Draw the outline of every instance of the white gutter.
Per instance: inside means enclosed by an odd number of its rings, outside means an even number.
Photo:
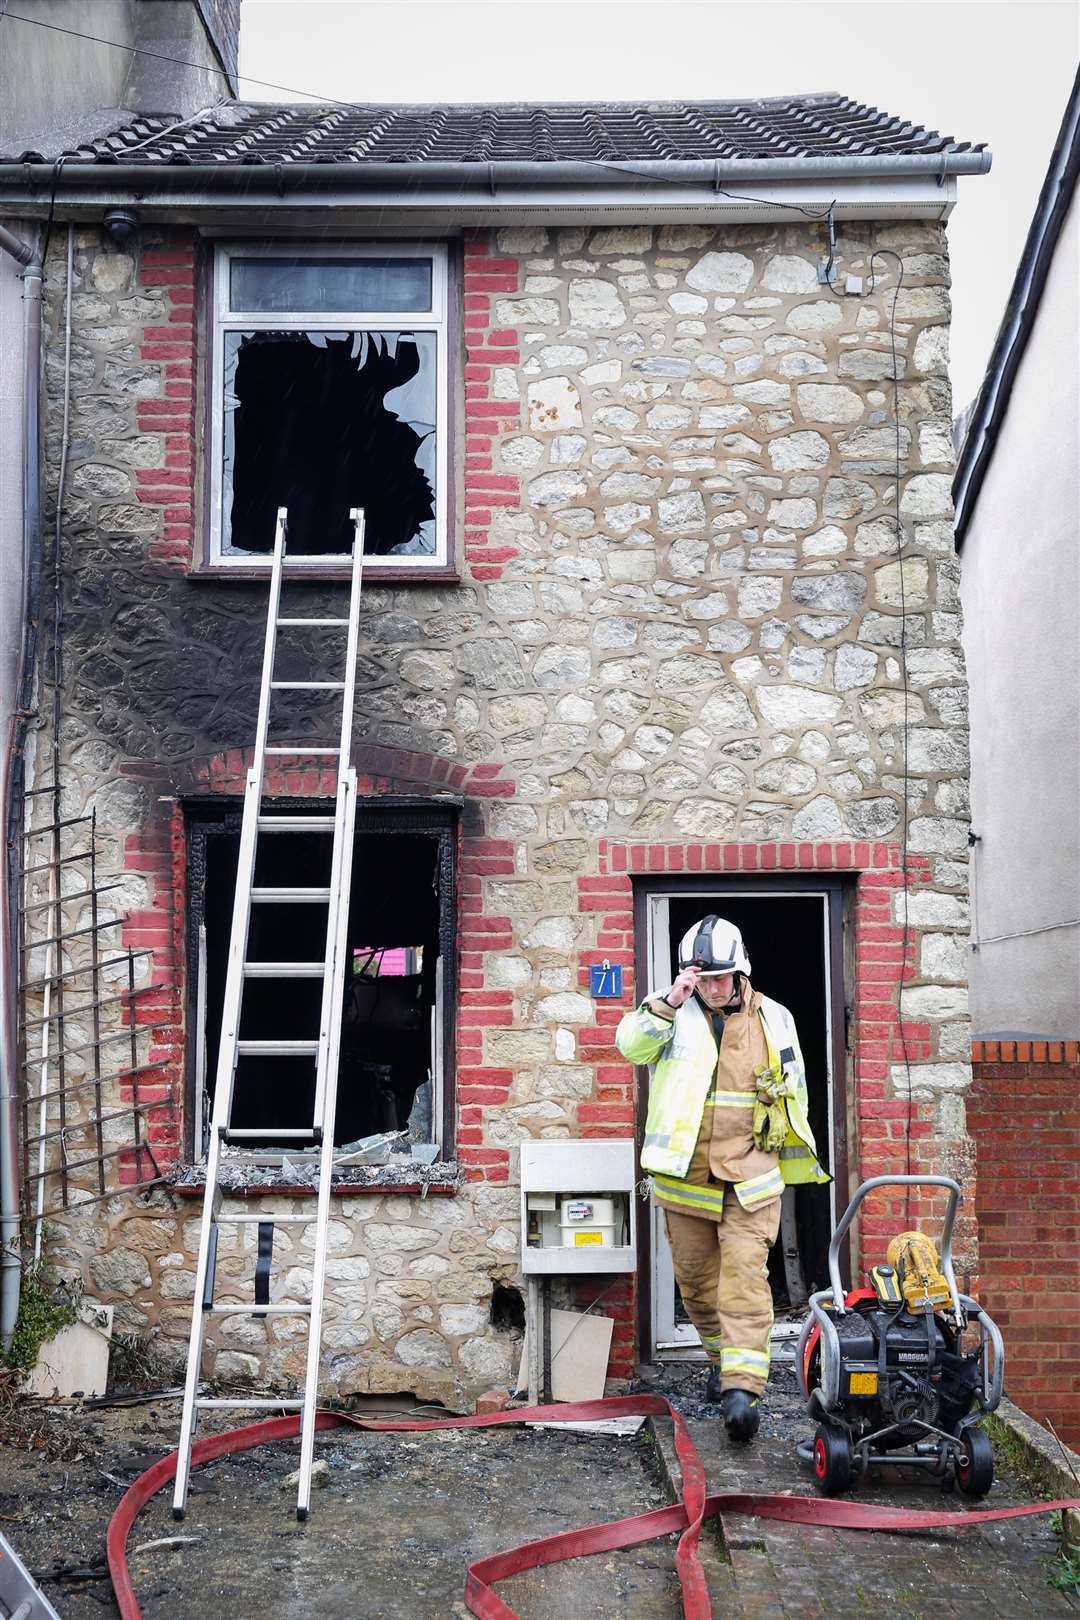
[[[733,181],[718,191],[711,185],[684,183],[578,187],[498,185],[493,190],[447,185],[402,186],[379,190],[332,183],[343,178],[329,165],[322,188],[294,188],[273,169],[265,166],[242,171],[245,185],[202,189],[195,184],[191,168],[176,171],[188,184],[160,190],[156,183],[167,171],[156,168],[141,176],[139,187],[117,187],[104,168],[95,170],[96,185],[76,188],[62,197],[62,218],[99,221],[108,208],[129,208],[144,222],[233,226],[247,218],[265,235],[267,212],[272,209],[275,231],[334,219],[336,228],[436,227],[448,230],[491,222],[527,224],[693,222],[759,223],[796,220],[801,209],[809,222],[825,218],[831,207],[835,221],[892,218],[947,219],[956,201],[956,178],[925,174],[903,177],[862,175],[829,183],[809,178],[753,186]],[[44,217],[48,210],[48,192],[18,203],[21,212]]]
[[[213,162],[173,161],[168,154],[135,164],[125,163],[121,153],[115,162],[89,162],[69,157],[59,178],[58,195],[67,197],[69,190],[111,182],[114,186],[162,189],[241,189],[267,174],[276,187],[292,192],[305,187],[407,190],[446,187],[492,191],[510,186],[590,189],[602,184],[640,187],[641,182],[680,183],[717,188],[754,183],[812,179],[828,182],[867,176],[886,178],[929,176],[943,180],[951,175],[988,173],[993,159],[986,149],[927,154],[849,155],[755,159],[661,159],[456,162],[433,160],[380,161],[344,159],[313,163],[223,157]],[[0,163],[0,186],[51,187],[57,179],[53,163]],[[167,144],[168,130],[154,138]]]
[[[992,155],[986,150],[947,150],[938,154],[843,155],[730,160],[526,161],[479,162],[336,160],[319,163],[224,158],[214,163],[173,161],[166,155],[139,163],[67,161],[58,175],[52,163],[0,163],[0,200],[7,199],[22,212],[44,210],[53,198],[67,219],[93,213],[105,206],[129,206],[148,219],[204,216],[227,198],[230,214],[262,209],[378,209],[436,219],[444,209],[450,222],[467,224],[514,213],[533,218],[542,212],[551,220],[596,218],[598,210],[625,218],[729,217],[742,220],[784,218],[782,203],[812,197],[815,211],[823,211],[840,194],[856,204],[849,217],[874,217],[906,196],[908,216],[941,218],[949,212],[955,176],[988,172]],[[167,130],[154,138],[167,145]]]

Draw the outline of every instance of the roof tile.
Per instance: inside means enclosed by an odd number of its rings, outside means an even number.
[[[604,163],[699,159],[732,162],[751,159],[936,154],[977,149],[835,94],[759,100],[694,103],[619,103],[444,105],[308,105],[225,102],[190,121],[144,115],[70,152],[68,163],[199,164],[422,162],[577,161]]]

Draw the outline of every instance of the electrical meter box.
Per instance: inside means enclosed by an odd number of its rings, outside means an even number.
[[[635,1270],[637,1237],[635,1144],[633,1140],[568,1141],[560,1140],[523,1142],[521,1149],[522,1270],[527,1276],[577,1273],[627,1272]]]

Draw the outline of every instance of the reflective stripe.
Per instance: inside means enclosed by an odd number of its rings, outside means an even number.
[[[783,1178],[778,1167],[760,1176],[741,1182],[735,1183],[735,1189],[740,1205],[745,1209],[751,1209],[782,1194],[784,1189]]]
[[[757,1095],[753,1092],[714,1090],[706,1098],[706,1105],[729,1107],[753,1107]]]
[[[722,1214],[726,1187],[711,1188],[692,1185],[680,1179],[667,1177],[653,1172],[654,1191],[659,1199],[702,1213],[714,1214],[718,1217]]]
[[[812,1157],[809,1149],[803,1144],[787,1145],[780,1149],[780,1160],[808,1159]]]
[[[743,1348],[725,1347],[721,1353],[721,1369],[723,1373],[747,1372],[756,1377],[768,1377],[770,1362],[769,1353]]]
[[[666,1133],[654,1132],[650,1133],[646,1133],[643,1144],[645,1148],[654,1147],[666,1147],[670,1146],[671,1136],[670,1132]]]
[[[718,1334],[712,1335],[703,1333],[699,1335],[702,1346],[708,1350],[713,1350],[722,1353],[722,1336]]]

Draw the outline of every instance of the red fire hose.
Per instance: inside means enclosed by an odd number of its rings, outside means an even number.
[[[350,1425],[373,1431],[424,1431],[457,1428],[480,1428],[534,1421],[587,1421],[630,1416],[668,1416],[673,1420],[676,1451],[682,1474],[682,1495],[679,1503],[647,1513],[542,1538],[475,1561],[467,1570],[465,1605],[478,1620],[519,1620],[515,1612],[492,1590],[492,1583],[532,1568],[634,1545],[681,1531],[675,1557],[685,1620],[712,1620],[712,1610],[698,1550],[701,1523],[714,1514],[739,1515],[826,1527],[884,1531],[958,1529],[1079,1506],[1080,1498],[983,1511],[937,1512],[892,1508],[812,1497],[729,1492],[706,1496],[704,1468],[681,1414],[660,1395],[635,1395],[591,1401],[514,1409],[490,1415],[407,1422],[369,1420],[338,1411],[320,1411],[315,1419],[318,1430]],[[122,1620],[142,1620],[126,1561],[127,1537],[141,1509],[176,1473],[175,1451],[156,1462],[129,1487],[112,1516],[107,1535],[108,1564]],[[286,1439],[300,1432],[298,1413],[209,1436],[192,1446],[192,1467],[274,1440]]]

